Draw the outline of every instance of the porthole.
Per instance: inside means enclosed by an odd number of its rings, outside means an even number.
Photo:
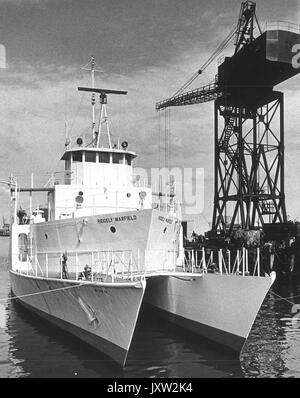
[[[112,227],[111,225],[110,230],[112,233],[116,233],[116,229],[113,225]]]
[[[45,239],[48,239],[48,235],[49,234],[45,233]]]
[[[167,227],[165,227],[163,231],[163,233],[166,233]]]
[[[131,193],[127,193],[127,197],[130,198],[131,197]]]

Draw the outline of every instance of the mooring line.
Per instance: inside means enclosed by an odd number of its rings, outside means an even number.
[[[281,296],[277,294],[273,291],[270,293],[272,293],[282,300],[284,300],[293,305],[296,303],[293,302],[288,300],[289,298],[291,299],[295,298],[300,297],[300,295],[292,297],[286,298]]]
[[[81,286],[84,286],[84,284],[79,284],[77,285],[69,286],[61,288],[53,289],[51,289],[44,291],[28,294],[17,296],[9,297],[0,299],[0,302],[11,301],[15,299],[21,298],[28,297],[41,294],[45,294],[51,292],[55,292],[57,291],[70,289]]]

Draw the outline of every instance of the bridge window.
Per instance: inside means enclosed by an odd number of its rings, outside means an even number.
[[[82,152],[73,152],[73,162],[82,162]]]
[[[132,161],[132,159],[131,155],[127,154],[125,154],[125,164],[130,165],[131,165]]]
[[[71,153],[67,153],[67,155],[66,153],[64,157],[65,161],[65,170],[70,170],[71,168]]]
[[[110,163],[110,154],[106,152],[99,152],[99,162],[102,163]]]
[[[123,154],[115,153],[113,153],[113,163],[118,164],[123,164]]]
[[[65,170],[67,171],[71,169],[71,162],[70,157],[66,159],[65,162]]]
[[[94,152],[85,152],[85,161],[88,162],[96,162],[96,153]]]

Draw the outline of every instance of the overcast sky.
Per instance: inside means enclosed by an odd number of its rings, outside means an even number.
[[[137,166],[142,167],[157,167],[159,154],[159,122],[154,103],[172,95],[195,73],[232,29],[237,22],[241,0],[20,0],[0,0],[0,41],[6,48],[7,69],[0,69],[0,138],[0,179],[6,179],[11,174],[44,173],[59,169],[59,160],[64,150],[64,123],[68,121],[72,136],[90,129],[89,96],[77,93],[77,86],[89,83],[89,74],[79,68],[89,62],[90,56],[94,55],[99,68],[104,72],[96,75],[97,86],[128,90],[128,96],[109,98],[109,111],[112,116],[112,134],[130,142],[130,149],[136,150],[139,156]],[[210,220],[213,200],[213,103],[171,110],[171,166],[205,168],[205,217]],[[299,110],[300,92],[300,76],[278,87],[285,91],[286,107],[286,187],[288,214],[293,218],[300,218],[300,114]],[[300,0],[257,0],[257,14],[262,27],[267,21],[282,20],[300,23]],[[194,84],[199,87],[210,82],[217,70],[217,62]],[[8,216],[8,195],[3,186],[0,190],[0,215]],[[234,50],[230,46],[229,55]]]

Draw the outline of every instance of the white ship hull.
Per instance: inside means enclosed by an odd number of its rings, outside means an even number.
[[[131,251],[135,260],[133,266],[135,271],[142,271],[136,267],[139,256],[139,263],[147,267],[147,271],[152,270],[162,269],[164,262],[163,254],[171,251],[178,250],[178,244],[180,224],[179,220],[160,211],[148,209],[145,210],[106,214],[79,218],[34,224],[30,226],[30,231],[33,241],[33,256],[36,256],[43,273],[46,274],[45,263],[45,254],[49,253],[49,271],[59,273],[59,262],[54,253],[62,253],[66,251],[69,253],[68,268],[70,273],[75,271],[75,263],[70,253],[90,252],[102,250],[123,251]],[[91,261],[88,255],[79,262],[84,265],[84,261]]]
[[[136,212],[116,213],[28,225],[15,225],[12,230],[13,246],[17,247],[17,237],[24,232],[32,237],[33,244],[29,248],[32,252],[30,261],[21,262],[22,252],[15,250],[11,259],[11,271],[12,291],[26,307],[71,333],[108,355],[122,366],[124,366],[143,299],[157,309],[169,320],[189,330],[239,352],[248,336],[261,305],[274,280],[273,277],[238,276],[231,274],[211,274],[198,269],[196,274],[188,272],[176,272],[176,252],[178,256],[178,235],[180,223],[176,218],[151,209]],[[86,263],[93,267],[94,280],[90,281],[80,281],[78,275]],[[63,277],[61,259],[64,252],[67,252],[68,275]],[[103,252],[105,256],[103,269]],[[116,227],[113,233],[111,226]]]
[[[151,272],[174,266],[174,249],[178,244],[178,234],[180,223],[177,219],[156,210],[146,210],[91,216],[25,225],[14,225],[12,229],[12,245],[14,249],[10,258],[10,271],[12,292],[23,305],[65,330],[73,334],[109,356],[122,366],[124,366],[146,287],[145,278],[135,278],[146,270]],[[79,276],[87,263],[92,269],[93,280],[80,280]],[[23,246],[18,246],[18,237],[25,233],[31,237],[30,246],[23,251]],[[67,252],[67,276],[62,273],[62,256]]]
[[[54,324],[67,331],[109,356],[122,366],[124,366],[130,345],[143,298],[146,285],[145,281],[128,283],[114,284],[85,283],[65,281],[27,276],[10,271],[12,291],[19,299],[20,303],[30,310]],[[43,294],[40,292],[48,292]]]
[[[260,277],[229,275],[205,274],[200,278],[190,278],[188,274],[184,277],[167,276],[150,278],[147,283],[147,288],[145,296],[145,301],[156,309],[163,316],[168,320],[184,328],[229,348],[239,353],[242,349],[265,297],[275,279],[275,275]]]

